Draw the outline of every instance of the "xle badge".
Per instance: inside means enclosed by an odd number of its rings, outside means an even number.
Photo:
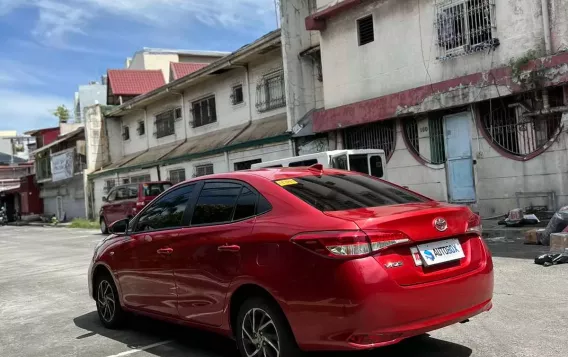
[[[403,266],[403,262],[401,261],[397,261],[399,262],[390,262],[386,264],[385,265],[386,268],[392,268],[399,267]]]

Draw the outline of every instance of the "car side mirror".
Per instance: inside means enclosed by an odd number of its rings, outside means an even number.
[[[103,196],[102,199],[103,202],[108,202],[108,198],[105,196]]]
[[[126,234],[128,230],[129,226],[129,219],[122,219],[124,220],[120,220],[116,221],[110,225],[109,229],[110,233],[120,235]]]

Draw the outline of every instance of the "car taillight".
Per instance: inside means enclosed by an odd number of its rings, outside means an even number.
[[[466,233],[474,233],[478,235],[482,235],[482,223],[480,215],[472,214],[467,223],[466,228]]]
[[[326,232],[316,232],[304,233],[294,236],[291,241],[296,244],[302,247],[325,257],[341,259],[350,259],[363,257],[395,245],[409,242],[410,240],[404,233],[396,231],[330,231]]]

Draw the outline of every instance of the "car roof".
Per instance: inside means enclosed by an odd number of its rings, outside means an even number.
[[[186,181],[187,182],[193,182],[210,179],[242,179],[244,180],[248,177],[261,177],[271,181],[293,178],[308,176],[312,176],[324,174],[346,174],[359,175],[359,173],[334,169],[326,169],[320,170],[307,167],[297,167],[293,168],[286,167],[282,168],[267,168],[230,172],[203,176]]]

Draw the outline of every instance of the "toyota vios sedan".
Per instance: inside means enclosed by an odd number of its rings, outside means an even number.
[[[491,256],[481,237],[481,219],[468,208],[437,202],[390,183],[361,174],[336,170],[326,170],[317,165],[308,168],[267,169],[207,176],[181,183],[162,194],[129,221],[117,221],[110,227],[114,233],[96,247],[89,274],[89,286],[102,322],[108,328],[119,327],[128,311],[220,333],[235,338],[242,356],[285,357],[297,356],[300,350],[351,350],[370,349],[396,343],[403,339],[464,321],[492,308],[493,268]]]

